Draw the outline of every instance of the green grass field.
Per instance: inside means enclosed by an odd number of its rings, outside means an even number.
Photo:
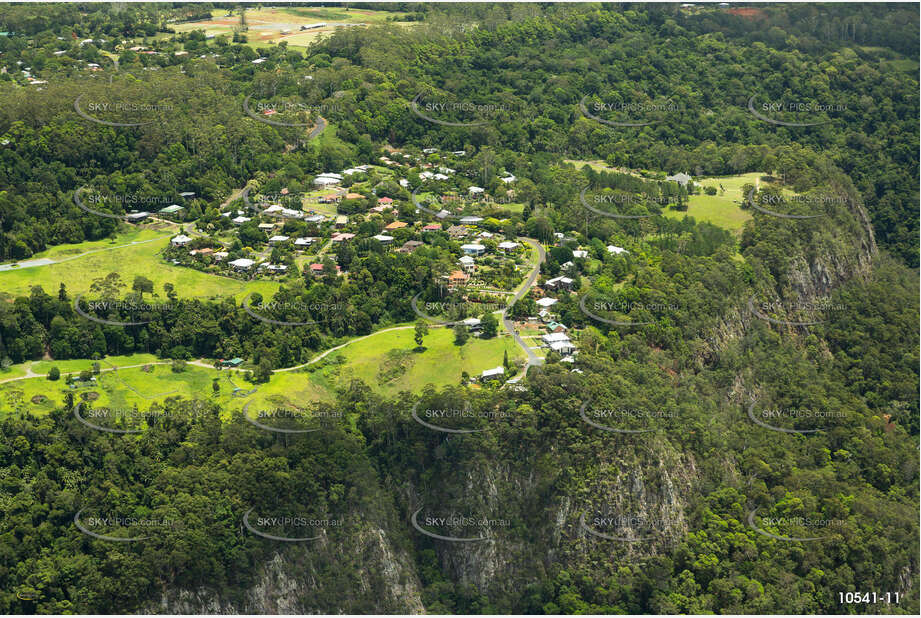
[[[0,272],[0,290],[15,296],[27,296],[33,286],[40,285],[48,294],[56,294],[60,283],[64,283],[71,295],[88,292],[92,281],[117,271],[129,291],[135,276],[142,275],[153,281],[155,293],[163,296],[163,283],[172,283],[180,297],[215,297],[232,295],[239,299],[249,292],[257,292],[269,297],[280,287],[278,282],[257,280],[248,282],[196,271],[189,268],[166,263],[159,254],[166,246],[171,235],[145,230],[134,230],[120,235],[113,241],[99,241],[57,246],[28,259],[48,258],[63,261],[53,264]],[[97,252],[80,255],[89,251]],[[122,246],[132,242],[137,244]]]
[[[698,222],[708,222],[728,230],[736,234],[740,234],[745,222],[753,217],[749,211],[742,210],[739,205],[744,198],[742,187],[747,183],[756,184],[763,173],[751,173],[742,175],[694,179],[695,184],[705,187],[710,186],[717,188],[718,194],[712,196],[703,194],[690,196],[688,210],[684,212],[664,208],[663,212],[668,218],[683,219],[686,215],[694,217]],[[720,184],[725,191],[719,192]]]
[[[169,397],[197,398],[217,402],[228,415],[251,401],[250,411],[279,407],[305,407],[314,402],[334,400],[336,387],[358,377],[382,394],[391,396],[403,391],[418,392],[429,383],[438,386],[459,384],[463,370],[475,377],[486,369],[501,365],[506,349],[512,362],[524,357],[510,336],[502,336],[489,340],[471,338],[462,348],[453,344],[453,330],[434,327],[424,339],[425,351],[415,352],[414,329],[378,332],[330,354],[322,361],[307,369],[275,373],[267,384],[251,384],[245,381],[242,372],[201,367],[189,364],[183,372],[173,373],[170,364],[151,364],[147,368],[130,366],[163,361],[148,354],[112,357],[100,361],[101,371],[94,386],[71,390],[62,379],[52,382],[43,377],[30,378],[0,383],[0,417],[20,409],[43,415],[64,404],[66,393],[95,392],[99,397],[90,404],[95,408],[130,409],[136,406],[142,410]],[[8,372],[0,373],[0,381],[25,375],[29,367],[36,373],[45,373],[54,365],[64,372],[92,369],[93,360],[69,360],[65,361],[44,361],[14,365]],[[234,388],[255,392],[245,397],[233,396]],[[215,393],[211,383],[218,378],[219,391]],[[44,397],[44,401],[32,402],[35,396]],[[117,371],[109,371],[113,366],[120,367]]]
[[[328,356],[327,360],[345,359],[343,367],[330,363],[314,373],[326,374],[323,378],[345,381],[355,378],[360,379],[386,395],[394,395],[402,391],[418,392],[427,384],[444,385],[459,384],[464,370],[472,377],[479,376],[484,370],[501,365],[506,350],[512,362],[524,357],[522,351],[509,336],[501,336],[487,340],[472,338],[463,346],[453,345],[453,330],[445,328],[430,329],[423,343],[425,349],[422,353],[414,352],[413,329],[387,332],[352,344]]]

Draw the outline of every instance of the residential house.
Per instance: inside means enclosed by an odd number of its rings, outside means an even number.
[[[459,225],[453,225],[446,230],[450,237],[455,238],[460,238],[464,237],[468,234],[468,230],[464,227]]]
[[[564,333],[569,329],[565,325],[559,322],[554,321],[550,321],[547,325],[548,332],[553,333]]]
[[[408,223],[400,221],[393,221],[383,229],[390,231],[407,227]]]
[[[353,239],[355,237],[355,233],[335,233],[331,238],[332,242],[341,242]]]
[[[463,285],[467,283],[470,277],[467,273],[457,270],[459,271],[453,271],[449,276],[449,283],[452,285]]]
[[[272,223],[261,223],[256,226],[261,230],[268,232],[274,229],[277,225],[278,224]]]
[[[184,246],[188,244],[193,240],[192,238],[182,234],[181,234],[174,237],[170,240],[170,244],[177,247]]]
[[[249,270],[255,263],[255,261],[251,259],[241,258],[227,263],[236,270],[242,271]]]
[[[289,237],[284,235],[275,235],[268,239],[269,244],[276,244],[285,242],[289,240]]]
[[[488,369],[483,371],[480,377],[480,382],[486,382],[492,380],[500,380],[504,378],[505,370],[503,366],[499,366],[492,369]]]
[[[688,174],[684,173],[680,173],[673,175],[665,177],[667,181],[674,181],[682,186],[686,187],[691,178]]]
[[[570,277],[561,276],[548,280],[543,286],[550,289],[563,289],[572,290],[574,282]]]
[[[484,220],[482,217],[472,216],[465,216],[460,219],[460,223],[463,225],[476,225]]]
[[[468,188],[468,193],[472,195],[480,195],[484,193],[485,189],[481,187],[473,186],[472,186]]]
[[[617,246],[611,245],[607,245],[607,251],[612,254],[619,255],[623,253],[629,253],[629,251]]]
[[[132,212],[125,215],[125,219],[130,222],[138,222],[143,220],[147,218],[151,213],[144,211],[138,212]]]
[[[379,234],[372,237],[374,239],[378,241],[383,245],[389,245],[393,242],[393,237],[381,234]]]
[[[498,248],[505,253],[509,253],[517,249],[519,245],[517,242],[509,241],[503,241],[498,244]]]
[[[474,243],[467,244],[461,245],[461,249],[465,254],[475,256],[480,256],[486,253],[486,247],[482,245]]]
[[[410,240],[405,242],[403,246],[399,250],[399,252],[404,253],[413,253],[417,248],[422,247],[424,243],[420,241],[414,240]]]
[[[464,271],[469,272],[474,272],[476,267],[474,258],[466,255],[459,258],[459,261]]]
[[[539,306],[544,309],[547,309],[557,303],[558,299],[546,297],[537,300],[536,303]]]
[[[238,216],[231,220],[235,225],[241,225],[244,223],[251,221],[251,218],[250,218],[243,216]]]
[[[442,229],[441,225],[437,224],[428,224],[423,227],[422,230],[424,232],[441,231]]]
[[[337,229],[340,229],[344,227],[348,224],[348,217],[345,215],[337,215],[334,224]]]
[[[315,239],[310,237],[300,237],[295,240],[294,245],[296,249],[305,249],[309,247],[313,243]]]
[[[158,214],[165,215],[175,215],[184,210],[184,207],[177,205],[173,204],[164,208],[160,210]]]

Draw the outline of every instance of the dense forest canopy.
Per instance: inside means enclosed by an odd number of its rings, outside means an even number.
[[[115,272],[11,292],[0,267],[0,385],[33,378],[33,366],[150,353],[178,371],[199,359],[245,362],[238,381],[255,391],[286,369],[307,384],[307,363],[336,367],[320,355],[384,328],[414,330],[419,355],[430,336],[415,301],[453,329],[453,346],[462,350],[470,335],[461,320],[482,321],[481,341],[504,339],[540,311],[532,285],[553,296],[553,322],[578,342],[578,355],[547,353],[542,363],[519,367],[506,356],[498,369],[521,380],[429,384],[390,395],[340,368],[331,401],[310,401],[296,415],[329,419],[301,434],[267,430],[217,405],[218,383],[196,397],[163,396],[101,431],[78,415],[91,402],[57,366],[47,374],[48,394],[67,388],[63,405],[44,415],[18,404],[0,416],[0,610],[9,613],[263,611],[354,613],[918,613],[919,290],[918,285],[918,6],[880,3],[715,5],[422,3],[291,4],[301,17],[366,11],[371,25],[337,29],[302,46],[262,41],[237,3],[4,4],[0,13],[0,266],[5,266],[143,230],[125,217],[147,205],[182,204],[182,215],[156,224],[193,236],[156,254],[149,270],[169,264],[167,282]],[[473,240],[453,235],[462,216],[475,216],[482,249],[495,256],[502,241],[520,245],[489,271],[489,293],[445,285]],[[324,173],[351,170],[326,222],[290,219],[275,226],[254,214],[261,199],[297,209]],[[82,533],[74,518],[108,513],[172,524],[135,543],[116,543]],[[327,523],[317,544],[292,546],[251,534],[252,520],[293,513]],[[744,174],[736,228],[686,215],[691,200],[725,194],[720,180]],[[494,525],[458,534],[489,537],[486,543],[452,544],[415,525],[417,515],[478,515]],[[221,248],[228,263],[259,253],[288,273],[273,279],[224,270],[190,252]],[[290,605],[259,605],[252,595],[289,572]],[[417,410],[471,410],[446,433],[419,422]],[[898,605],[841,605],[839,592],[900,592]],[[228,35],[183,27],[218,15],[233,25]],[[183,273],[215,278],[227,289],[208,294],[196,290]],[[288,243],[297,237],[324,246],[305,257]],[[602,530],[614,517],[643,524]],[[279,103],[297,111],[269,117]]]

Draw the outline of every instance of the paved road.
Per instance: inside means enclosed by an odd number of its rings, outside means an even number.
[[[538,262],[537,262],[523,285],[510,300],[507,307],[511,306],[526,295],[534,285],[540,273],[540,265],[546,260],[546,252],[540,243],[534,239],[526,238],[518,238],[531,246],[537,248],[539,256]],[[524,376],[532,365],[538,365],[542,363],[542,359],[536,356],[533,351],[515,330],[513,322],[506,316],[507,308],[502,313],[502,318],[505,329],[512,335],[518,344],[525,352],[528,360],[524,370]]]
[[[318,117],[317,126],[312,129],[308,135],[308,139],[313,139],[319,135],[326,127],[328,123],[324,117]]]

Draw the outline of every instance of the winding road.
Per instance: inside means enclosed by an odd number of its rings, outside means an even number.
[[[509,308],[528,293],[535,283],[540,273],[540,265],[546,260],[546,252],[542,245],[535,239],[521,237],[520,240],[537,249],[539,257],[537,262],[523,285],[510,300],[506,307],[502,312],[502,318],[504,327],[514,338],[527,355],[527,363],[525,367],[523,375],[526,375],[528,370],[532,366],[542,364],[543,360],[535,354],[514,328],[514,323],[508,318],[506,314]]]

